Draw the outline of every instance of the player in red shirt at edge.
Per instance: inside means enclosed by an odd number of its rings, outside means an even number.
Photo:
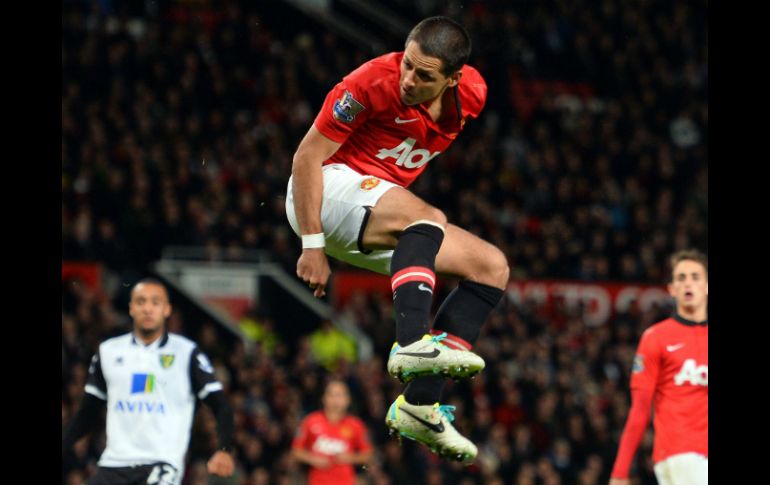
[[[354,485],[356,476],[353,466],[366,464],[372,457],[372,447],[369,441],[365,425],[359,418],[347,414],[350,398],[349,389],[342,380],[332,379],[327,384],[322,398],[323,410],[310,413],[302,421],[292,444],[292,454],[295,459],[310,466],[307,484],[312,485]]]
[[[448,17],[430,17],[417,24],[407,36],[404,51],[386,54],[368,61],[347,75],[329,92],[318,115],[296,151],[286,197],[287,217],[294,232],[302,237],[302,251],[297,264],[297,275],[321,298],[331,272],[326,255],[391,277],[396,319],[396,339],[387,362],[388,374],[408,384],[386,413],[386,425],[396,433],[422,443],[441,456],[467,463],[475,458],[478,448],[453,427],[453,407],[439,404],[446,378],[463,379],[482,371],[485,361],[471,350],[486,319],[501,298],[510,273],[505,255],[495,246],[448,222],[444,213],[411,193],[407,187],[458,135],[467,121],[478,117],[486,101],[487,85],[477,70],[466,64],[471,50],[470,38],[463,27]],[[436,274],[458,277],[462,281],[442,303],[432,324],[429,320]]]
[[[696,250],[678,251],[671,256],[672,280],[667,289],[676,302],[676,310],[672,317],[652,325],[643,333],[634,360],[630,385],[632,402],[611,476],[610,485],[629,485],[629,471],[632,460],[649,421],[650,407],[654,404],[654,433],[653,457],[655,474],[659,485],[699,485],[708,483],[708,320],[707,316],[708,278],[707,258]]]

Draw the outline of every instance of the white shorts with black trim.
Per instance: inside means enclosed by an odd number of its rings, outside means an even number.
[[[397,185],[370,175],[362,175],[343,164],[331,164],[323,167],[323,195],[321,213],[321,221],[326,243],[325,252],[330,256],[341,261],[385,275],[390,275],[390,266],[393,250],[364,250],[361,246],[363,234],[371,209],[386,192]],[[294,208],[291,176],[288,183],[286,202],[286,211],[288,220],[296,235],[301,236]]]
[[[708,457],[694,452],[689,452],[673,455],[659,462],[654,465],[654,471],[659,485],[708,485]]]

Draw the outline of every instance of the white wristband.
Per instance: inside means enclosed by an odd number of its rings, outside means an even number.
[[[325,237],[323,233],[316,233],[318,234],[303,235],[301,236],[303,249],[316,248],[321,248],[325,247]]]

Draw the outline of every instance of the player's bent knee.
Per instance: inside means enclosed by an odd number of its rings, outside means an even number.
[[[502,251],[495,247],[490,245],[484,245],[469,259],[465,265],[465,271],[459,273],[463,278],[483,284],[505,290],[507,286],[510,272],[507,259]]]
[[[488,280],[487,284],[502,289],[506,288],[509,280],[510,270],[505,254],[497,248],[494,248],[489,257],[488,262]]]
[[[409,218],[410,220],[408,224],[406,224],[405,228],[420,223],[427,223],[441,226],[441,228],[445,230],[448,223],[446,215],[440,210],[432,206],[428,206],[423,210],[415,214]]]

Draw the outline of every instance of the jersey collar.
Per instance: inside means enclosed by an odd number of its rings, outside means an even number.
[[[694,321],[690,320],[684,318],[675,311],[672,318],[678,322],[685,325],[690,326],[708,326],[708,321],[707,319],[703,321],[699,322]]]
[[[145,347],[146,348],[161,348],[165,346],[169,339],[168,332],[169,331],[165,331],[160,339],[155,341],[148,345],[145,345],[141,342],[137,340],[135,334],[131,333],[131,340],[132,344]]]

